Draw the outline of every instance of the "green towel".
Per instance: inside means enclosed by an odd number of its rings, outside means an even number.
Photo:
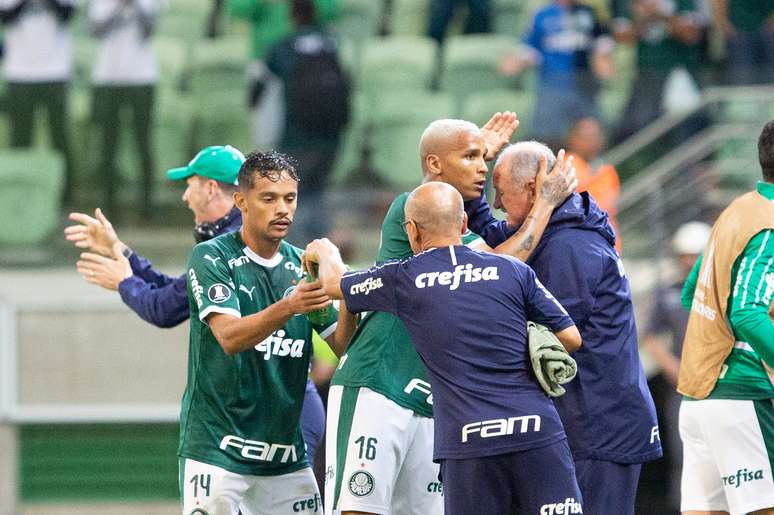
[[[577,366],[575,361],[567,352],[561,343],[552,332],[543,326],[532,322],[528,322],[528,340],[530,357],[534,372],[541,386],[550,397],[558,397],[564,394],[566,390],[561,385],[571,381],[577,373]]]

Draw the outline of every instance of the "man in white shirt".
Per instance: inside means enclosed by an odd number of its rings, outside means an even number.
[[[72,39],[67,24],[75,9],[75,0],[0,0],[0,20],[5,26],[3,72],[7,85],[7,102],[11,128],[10,143],[12,147],[31,147],[36,109],[42,108],[46,110],[52,144],[62,154],[65,161],[66,176],[64,194],[64,201],[71,201],[73,170],[69,140],[67,97],[67,88],[72,72]]]

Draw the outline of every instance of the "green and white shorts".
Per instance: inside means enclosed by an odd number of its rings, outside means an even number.
[[[298,513],[323,513],[322,501],[313,472],[309,467],[291,473],[275,476],[258,476],[237,474],[216,466],[185,458],[180,460],[180,489],[183,507],[183,515],[236,515],[240,512],[244,515],[294,515]]]
[[[774,477],[771,472],[774,467],[774,400],[739,400],[710,399],[681,402],[679,424],[680,435],[683,442],[683,462],[681,511],[726,511],[734,515],[774,507]]]
[[[329,389],[326,437],[326,474],[325,478],[326,514],[333,515],[347,510],[388,515],[441,515],[443,511],[442,487],[438,480],[439,466],[432,461],[433,437],[433,419],[416,415],[413,411],[400,406],[386,397],[367,388],[347,387],[336,385]]]

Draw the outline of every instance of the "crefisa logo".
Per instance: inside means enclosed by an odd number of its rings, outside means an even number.
[[[739,488],[742,483],[750,482],[764,479],[764,474],[762,469],[756,470],[749,470],[746,468],[736,470],[736,473],[731,475],[722,477],[724,485],[734,486],[735,488]]]
[[[447,286],[451,291],[455,290],[460,286],[461,282],[468,283],[483,281],[488,281],[499,280],[498,269],[494,266],[482,268],[473,266],[470,262],[465,265],[457,265],[453,272],[448,271],[440,272],[427,272],[418,275],[415,280],[415,286],[420,289],[428,288],[436,286]]]
[[[566,498],[564,502],[541,505],[540,515],[559,515],[582,514],[583,510],[581,504],[573,498]]]

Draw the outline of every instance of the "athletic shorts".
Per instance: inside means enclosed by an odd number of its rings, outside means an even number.
[[[683,443],[683,462],[681,511],[726,511],[734,515],[774,507],[774,480],[772,476],[772,461],[774,457],[774,404],[772,400],[735,400],[711,399],[696,401],[682,401],[678,422]]]
[[[347,511],[356,511],[386,515],[441,515],[443,511],[442,488],[438,478],[438,465],[432,462],[433,436],[433,420],[416,414],[368,388],[347,387],[336,385],[329,389],[326,437],[326,473],[325,477],[326,513],[332,515]]]
[[[322,502],[311,467],[294,472],[276,476],[258,476],[237,474],[216,466],[185,458],[180,460],[180,486],[183,508],[183,515],[236,515],[240,512],[244,515],[294,515],[300,513],[323,513]]]
[[[543,447],[505,454],[478,458],[460,459],[446,459],[441,461],[441,477],[444,483],[445,515],[502,515],[515,513],[529,515],[561,515],[584,514],[581,493],[576,480],[574,462],[566,439]],[[604,515],[600,512],[593,515]]]
[[[592,459],[575,460],[576,475],[583,498],[583,505],[587,514],[597,514],[634,515],[637,490],[642,464],[623,464],[607,461]]]

